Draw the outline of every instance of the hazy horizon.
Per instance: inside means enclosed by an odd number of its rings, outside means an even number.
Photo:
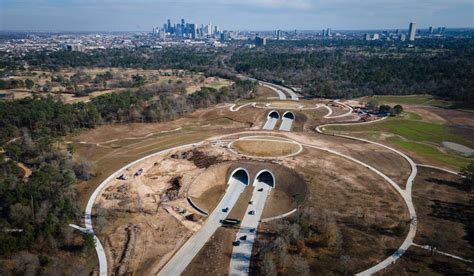
[[[124,31],[147,31],[156,26],[161,27],[168,18],[175,24],[183,17],[188,22],[200,24],[214,23],[224,29],[258,31],[281,29],[318,30],[329,27],[336,30],[406,29],[411,21],[417,22],[417,28],[444,26],[451,28],[472,28],[474,24],[473,14],[474,2],[467,0],[447,1],[449,0],[419,1],[410,4],[400,0],[377,1],[373,0],[363,0],[356,3],[349,0],[296,0],[292,1],[274,0],[205,0],[201,1],[181,0],[174,1],[168,0],[153,1],[149,0],[128,1],[124,0],[40,0],[36,1],[26,0],[0,0],[0,30],[5,31],[101,31],[105,32]]]

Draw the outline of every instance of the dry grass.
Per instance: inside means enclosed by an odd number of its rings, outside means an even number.
[[[247,155],[253,156],[264,157],[273,157],[284,156],[295,153],[299,150],[299,146],[297,144],[280,141],[259,141],[243,140],[239,140],[232,144],[232,147],[240,153]]]

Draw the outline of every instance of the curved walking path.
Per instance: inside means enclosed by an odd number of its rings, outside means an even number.
[[[351,115],[353,112],[353,108],[350,106],[345,104],[339,103],[337,104],[339,104],[348,108],[350,109],[346,112],[346,113],[338,115],[332,116],[333,112],[332,108],[326,105],[320,105],[317,107],[323,107],[327,109],[328,111],[328,113],[322,117],[328,119],[339,118]]]
[[[329,148],[325,148],[306,143],[300,143],[291,139],[279,137],[283,140],[293,141],[302,145],[318,149],[343,157],[369,169],[377,174],[387,181],[402,197],[409,211],[411,219],[410,228],[406,238],[400,247],[390,256],[376,265],[366,270],[359,273],[359,275],[368,275],[373,274],[387,267],[396,261],[413,243],[417,225],[416,214],[412,200],[411,194],[413,182],[417,172],[416,164],[407,156],[403,153],[395,149],[379,143],[360,138],[343,135],[334,135],[376,145],[390,150],[398,154],[408,161],[411,167],[411,173],[407,181],[406,187],[404,190],[391,179],[373,167],[350,156],[339,153]],[[129,164],[118,170],[101,183],[92,194],[89,200],[86,208],[85,225],[86,231],[93,234],[96,241],[96,250],[99,261],[100,275],[107,275],[107,259],[103,248],[99,240],[95,235],[93,230],[91,217],[93,204],[101,191],[107,185],[109,181],[118,176],[125,169],[138,163],[148,158],[178,149],[200,145],[206,140],[219,139],[214,137],[197,143],[189,144],[176,147],[157,152],[139,159]],[[177,275],[181,273],[192,260],[192,259],[199,251],[200,247],[194,247],[188,250],[183,249],[188,243],[191,244],[191,239],[196,243],[208,242],[204,237],[200,237],[195,234],[180,250],[172,259],[166,266],[168,269],[163,269],[160,275]],[[254,134],[259,132],[253,131],[245,131],[219,136],[221,138],[242,134],[250,133]],[[347,124],[328,124],[319,126],[315,129],[320,133],[324,134],[322,130],[324,126],[333,125],[350,125],[358,123],[349,123]],[[183,250],[189,253],[178,255],[178,253]],[[360,123],[358,124],[363,124],[376,122],[381,120]],[[183,262],[181,258],[185,258],[190,261]],[[219,211],[219,205],[215,210]],[[209,224],[214,226],[216,222]],[[273,142],[274,139],[267,139]],[[203,231],[208,234],[210,231]],[[269,134],[267,131],[263,133]]]
[[[412,188],[417,172],[417,165],[410,157],[396,149],[383,144],[360,138],[344,135],[333,134],[336,136],[359,141],[376,145],[387,149],[394,152],[402,157],[410,164],[411,172],[407,180],[405,189],[400,188],[395,182],[371,166],[366,166],[370,169],[383,177],[397,190],[404,200],[406,205],[407,205],[410,216],[410,228],[406,238],[400,247],[390,256],[376,265],[368,269],[357,274],[358,275],[372,275],[384,269],[397,261],[408,249],[413,243],[417,228],[417,217],[414,205],[412,199]],[[336,125],[352,125],[355,123],[349,123],[345,124],[327,124],[316,127],[317,132],[324,134],[322,130],[325,126]],[[381,118],[383,119],[363,123],[374,123],[385,119],[387,117]],[[354,162],[363,164],[363,163],[350,157],[347,157],[353,159]]]
[[[85,230],[89,233],[93,234],[96,245],[95,248],[99,263],[99,275],[108,275],[108,268],[106,255],[103,247],[100,241],[95,234],[93,229],[92,220],[92,209],[97,197],[100,193],[111,180],[119,176],[123,171],[132,166],[148,158],[169,152],[175,150],[199,145],[204,142],[197,142],[199,143],[194,143],[180,146],[160,151],[149,155],[134,161],[126,165],[115,172],[102,182],[94,191],[88,201],[85,212]]]

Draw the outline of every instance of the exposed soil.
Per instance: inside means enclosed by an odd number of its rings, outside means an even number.
[[[198,254],[188,266],[182,275],[186,276],[201,275],[228,275],[229,267],[233,248],[232,243],[238,230],[234,228],[228,228],[220,227],[208,241]]]
[[[303,204],[302,208],[314,208],[315,212],[321,212],[329,214],[333,217],[342,236],[342,243],[341,248],[337,250],[316,244],[307,244],[302,251],[306,252],[307,259],[312,273],[321,274],[344,273],[344,271],[351,274],[361,271],[375,264],[394,252],[405,238],[406,230],[399,235],[395,234],[395,229],[398,225],[408,223],[409,217],[405,205],[400,197],[389,184],[367,169],[333,155],[329,155],[318,150],[309,149],[303,154],[297,157],[298,161],[293,161],[299,172],[303,174],[309,184],[308,197]],[[256,237],[260,244],[254,247],[254,252],[258,252],[262,243],[277,233],[273,222],[261,224],[262,233]],[[340,264],[341,255],[350,261],[344,269]],[[254,259],[252,267],[259,266],[258,259]],[[304,168],[299,166],[298,162],[305,164]],[[285,275],[283,267],[281,271]]]
[[[419,168],[417,177],[413,187],[413,199],[418,217],[418,227],[415,242],[421,245],[427,245],[434,246],[439,250],[465,258],[474,260],[474,241],[472,236],[474,229],[474,195],[467,192],[466,188],[462,183],[462,179],[458,176],[437,170],[428,168]]]
[[[474,272],[474,266],[471,264],[445,256],[438,254],[431,255],[430,251],[415,247],[410,247],[406,253],[394,264],[376,275],[412,275],[416,274],[423,275],[472,275]]]

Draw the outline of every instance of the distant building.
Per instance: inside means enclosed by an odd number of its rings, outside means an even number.
[[[409,41],[413,41],[415,40],[416,32],[416,22],[411,22],[409,26],[409,34],[408,32],[409,37]]]
[[[429,35],[430,34],[433,34],[433,28],[431,25],[428,30]]]
[[[406,39],[406,35],[405,34],[401,34],[400,37],[400,41],[404,42]]]
[[[326,34],[328,37],[332,36],[331,29],[332,28],[327,28]]]
[[[66,44],[62,46],[63,50],[68,51],[73,51],[84,52],[85,48],[84,45],[78,44]]]
[[[372,39],[375,40],[379,40],[380,39],[380,35],[377,33],[374,34]]]
[[[371,37],[369,33],[365,33],[364,36],[364,40],[368,41],[371,40]]]
[[[189,24],[189,25],[191,36],[192,39],[196,39],[198,34],[197,33],[197,28],[196,24]]]
[[[281,30],[277,30],[276,32],[276,36],[277,40],[281,40],[282,38],[282,31]]]
[[[220,41],[223,43],[230,40],[230,36],[229,32],[225,31],[221,33],[220,36]]]
[[[256,36],[255,41],[255,45],[258,47],[265,46],[266,44],[266,38],[264,37]]]

